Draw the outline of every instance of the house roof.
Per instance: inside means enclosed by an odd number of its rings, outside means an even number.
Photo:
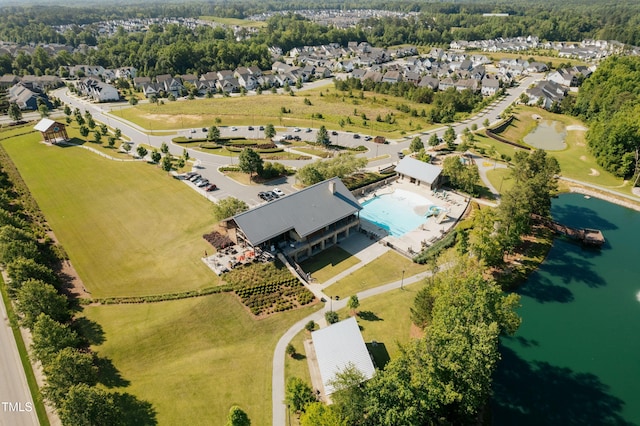
[[[351,363],[368,379],[372,378],[375,372],[374,366],[355,318],[351,317],[328,327],[312,332],[312,337],[322,381],[327,395],[331,394],[336,390],[328,383],[333,380],[336,374],[343,371]]]
[[[233,219],[243,232],[252,245],[258,245],[293,229],[303,238],[339,220],[347,217],[362,209],[359,203],[339,178],[332,178],[276,200],[236,215]],[[330,191],[333,185],[334,191]]]
[[[53,125],[57,123],[57,122],[48,118],[42,118],[34,127],[34,129],[41,132],[45,132],[49,130]]]
[[[396,172],[417,179],[417,180],[431,184],[438,178],[442,171],[441,168],[407,156],[400,160],[395,169]]]

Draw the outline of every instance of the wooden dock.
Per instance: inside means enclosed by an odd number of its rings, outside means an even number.
[[[606,242],[603,234],[600,230],[588,228],[574,228],[566,226],[554,221],[538,215],[532,215],[533,218],[542,222],[556,233],[564,235],[572,239],[580,241],[583,244],[587,246],[600,247]]]

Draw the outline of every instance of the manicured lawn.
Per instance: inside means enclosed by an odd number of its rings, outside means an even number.
[[[79,147],[47,146],[41,143],[39,132],[1,141],[7,150],[89,291],[96,297],[142,295],[181,291],[215,285],[219,279],[200,261],[203,251],[212,248],[201,237],[214,225],[208,201],[155,166],[141,162],[124,162],[109,160]]]
[[[198,298],[158,303],[127,305],[95,306],[85,307],[85,316],[102,326],[106,342],[93,347],[99,356],[111,359],[121,375],[130,385],[122,389],[152,403],[157,413],[158,422],[162,425],[188,424],[193,425],[222,424],[231,406],[237,404],[247,412],[254,425],[266,425],[271,423],[271,369],[273,352],[276,342],[291,324],[316,310],[320,305],[280,314],[261,320],[254,320],[234,296],[226,293]]]
[[[320,283],[324,282],[347,269],[361,262],[357,257],[353,256],[338,246],[332,246],[317,256],[302,262],[301,266],[305,272],[309,273]]]
[[[565,140],[567,148],[557,151],[548,151],[549,155],[556,157],[560,165],[562,176],[594,184],[624,193],[630,194],[631,189],[629,184],[607,172],[599,166],[587,148],[584,130],[569,130]],[[566,126],[576,125],[581,126],[586,126],[576,118],[559,114],[554,114],[535,107],[518,106],[514,112],[515,118],[511,125],[500,135],[510,140],[522,143],[522,138],[536,127],[536,121],[531,117],[535,114],[539,115],[546,120],[553,120],[561,122]],[[488,150],[493,145],[498,153],[508,155],[513,158],[515,148],[483,136],[478,135],[478,146]]]
[[[496,168],[498,169],[491,170],[487,172],[487,177],[492,184],[501,194],[511,189],[514,185],[514,180],[510,176],[511,170],[503,168]]]
[[[393,251],[388,252],[339,281],[325,289],[325,294],[332,296],[338,296],[343,299],[364,290],[402,279],[402,272],[404,269],[406,278],[429,269],[428,265],[420,265],[415,263],[401,255]]]
[[[354,91],[351,97],[348,92],[337,92],[331,84],[321,88],[297,92],[295,96],[267,93],[255,96],[237,96],[225,98],[198,99],[181,102],[170,102],[163,105],[155,104],[139,104],[131,108],[120,110],[116,114],[145,128],[159,130],[206,127],[218,117],[221,121],[217,126],[272,124],[278,126],[319,128],[321,124],[331,129],[379,135],[396,138],[406,133],[425,131],[435,126],[428,124],[425,118],[411,116],[398,110],[397,105],[404,104],[419,111],[431,109],[431,105],[414,103],[404,99],[368,92],[361,97],[359,91]],[[378,115],[382,119],[391,113],[396,121],[392,124],[377,120]],[[310,100],[311,106],[304,103],[305,97]],[[281,112],[283,107],[291,111],[286,113]],[[320,114],[323,118],[317,118]]]

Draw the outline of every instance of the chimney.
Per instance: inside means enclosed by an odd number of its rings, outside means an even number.
[[[330,181],[329,184],[329,190],[331,194],[335,194],[335,181]]]

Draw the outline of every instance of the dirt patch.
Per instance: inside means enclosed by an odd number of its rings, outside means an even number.
[[[595,169],[591,168],[590,171],[589,175],[592,176],[599,176],[600,174],[600,172]]]
[[[410,336],[412,339],[416,339],[423,338],[425,334],[423,330],[414,324],[412,322],[410,330]]]
[[[583,155],[583,156],[578,157],[580,158],[580,160],[585,161],[587,161],[587,157]]]
[[[154,114],[149,113],[141,115],[141,117],[148,120],[159,121],[164,123],[168,123],[175,124],[185,122],[197,122],[201,120],[203,116],[195,115],[173,114]]]

